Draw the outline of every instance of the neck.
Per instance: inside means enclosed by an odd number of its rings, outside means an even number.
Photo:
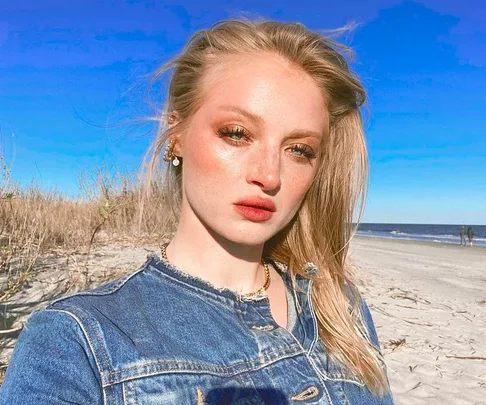
[[[181,215],[181,219],[176,232],[166,251],[169,262],[188,274],[198,277],[207,281],[217,288],[225,287],[241,294],[251,293],[262,287],[265,281],[265,276],[261,259],[264,245],[252,246],[232,242],[206,228],[197,218],[193,217],[193,220],[188,220],[187,216]]]

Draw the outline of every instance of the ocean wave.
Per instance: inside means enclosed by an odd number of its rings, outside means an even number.
[[[455,233],[455,227],[450,226],[444,227],[447,229],[437,229],[438,233],[443,232],[442,234],[435,233],[436,229],[426,226],[416,229],[412,226],[405,226],[401,228],[393,226],[388,227],[384,226],[381,226],[376,229],[362,229],[357,231],[357,235],[371,237],[397,239],[413,240],[449,244],[460,244],[460,237],[459,232]],[[482,246],[486,246],[486,237],[483,228],[479,228],[473,240],[473,244]],[[466,244],[468,242],[467,234],[465,235]]]
[[[450,239],[459,239],[461,238],[457,235],[446,234],[440,235],[421,234],[415,234],[418,236],[431,238]]]
[[[393,230],[389,232],[389,233],[397,235],[406,235],[409,233],[398,231],[400,230]]]

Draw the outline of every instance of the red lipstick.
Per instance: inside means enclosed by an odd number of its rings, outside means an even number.
[[[238,213],[245,218],[251,221],[256,222],[262,222],[270,219],[272,215],[276,210],[275,204],[271,200],[259,197],[249,197],[241,200],[235,203],[235,208]]]

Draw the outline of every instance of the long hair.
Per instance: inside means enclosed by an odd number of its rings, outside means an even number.
[[[318,322],[319,335],[331,356],[345,365],[349,371],[377,394],[385,393],[388,386],[381,355],[366,339],[362,327],[358,292],[346,263],[349,243],[353,233],[353,215],[358,206],[358,220],[362,215],[368,175],[368,161],[360,109],[366,98],[365,90],[354,73],[350,70],[346,55],[350,50],[325,36],[310,30],[301,24],[270,21],[252,21],[236,19],[219,22],[209,29],[195,33],[178,56],[160,68],[154,75],[154,82],[167,72],[171,72],[165,111],[160,118],[160,125],[157,136],[146,157],[147,169],[144,183],[149,189],[153,187],[155,175],[160,169],[160,157],[169,138],[184,127],[201,102],[201,80],[216,56],[246,52],[269,52],[278,54],[311,76],[320,88],[328,106],[330,117],[330,134],[315,178],[296,216],[286,227],[265,244],[264,254],[287,265],[291,274],[312,279],[312,302]],[[177,223],[182,199],[181,182],[181,166],[174,167],[170,164],[166,171],[165,200],[172,208],[173,224]],[[165,115],[175,111],[178,115],[178,124],[169,128]],[[309,261],[319,270],[314,274],[308,274],[304,268]]]

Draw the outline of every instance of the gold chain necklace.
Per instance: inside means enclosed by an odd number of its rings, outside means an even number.
[[[265,276],[265,281],[263,286],[257,290],[253,292],[244,294],[241,294],[242,297],[247,298],[251,298],[255,296],[263,294],[268,288],[270,285],[271,280],[270,271],[268,264],[262,259],[262,263],[264,268]],[[164,260],[169,263],[170,263],[168,259],[166,251],[167,245],[167,244],[160,246],[161,251],[161,255]]]

